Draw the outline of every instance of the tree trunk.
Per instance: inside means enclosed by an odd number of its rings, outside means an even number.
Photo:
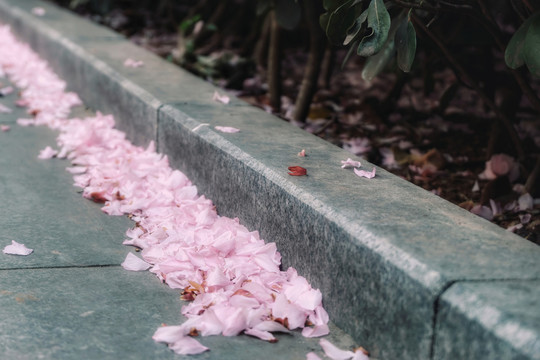
[[[281,112],[281,40],[281,30],[276,19],[275,13],[273,10],[270,14],[270,37],[268,57],[268,67],[267,78],[269,90],[269,97],[270,105],[274,112]]]
[[[310,39],[310,48],[308,60],[298,96],[296,100],[294,115],[294,120],[298,122],[305,122],[306,118],[308,114],[313,97],[317,89],[318,79],[325,47],[325,39],[324,34],[319,24],[319,18],[322,9],[320,1],[308,0],[304,0],[303,3],[304,14],[309,31]]]

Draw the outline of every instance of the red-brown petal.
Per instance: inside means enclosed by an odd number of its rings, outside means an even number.
[[[292,167],[288,167],[289,172],[288,174],[292,176],[302,176],[307,175],[307,171],[305,168],[298,166],[290,166]]]

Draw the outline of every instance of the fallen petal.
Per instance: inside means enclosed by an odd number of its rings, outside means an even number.
[[[362,170],[356,169],[355,167],[354,171],[356,175],[360,177],[364,177],[370,179],[374,177],[375,177],[376,172],[376,168],[374,167],[372,171],[370,172]]]
[[[307,171],[305,168],[298,166],[290,166],[292,167],[288,167],[289,172],[288,174],[292,176],[302,176],[307,175]]]
[[[219,102],[224,103],[222,104],[227,104],[230,102],[230,98],[226,95],[223,95],[215,91],[213,95],[213,100]]]
[[[222,132],[227,133],[236,133],[240,131],[239,129],[232,127],[219,126],[215,126],[215,129]]]
[[[306,360],[322,360],[318,355],[313,352],[309,352],[311,353],[306,354]]]
[[[175,342],[179,340],[185,336],[185,331],[183,326],[162,326],[157,329],[152,337],[153,340],[157,342],[162,342],[170,344]]]
[[[0,104],[0,113],[11,113],[12,111],[12,109],[2,104]]]
[[[11,129],[9,125],[0,125],[0,129],[2,132],[6,132],[10,130]]]
[[[277,342],[277,340],[270,332],[253,328],[252,329],[248,329],[244,331],[245,334],[251,336],[256,337],[262,340],[272,342]]]
[[[305,149],[302,149],[298,154],[298,156],[303,157],[307,156],[306,155]]]
[[[128,253],[123,263],[121,264],[124,269],[131,271],[143,271],[148,270],[151,266],[151,264],[150,264],[131,253]]]
[[[174,351],[178,354],[185,355],[192,355],[201,353],[206,351],[210,349],[201,344],[196,340],[190,337],[184,337],[169,346],[170,349]]]
[[[350,360],[369,360],[369,356],[366,354],[365,349],[364,349],[361,347],[355,350],[353,358]]]
[[[528,213],[527,214],[519,215],[520,220],[521,224],[526,224],[530,222],[532,215]]]
[[[346,360],[351,359],[355,355],[352,351],[348,351],[342,350],[338,348],[327,340],[322,338],[319,342],[320,346],[322,347],[324,351],[327,356],[334,360]]]
[[[313,327],[305,327],[302,331],[302,335],[309,338],[318,337],[324,336],[329,334],[329,329],[328,325],[325,324]]]
[[[58,152],[50,147],[51,146],[47,146],[45,149],[41,150],[39,155],[38,156],[39,159],[49,159],[55,156]]]
[[[35,120],[33,119],[20,118],[16,121],[18,125],[25,127],[33,125],[35,125]]]
[[[0,95],[5,96],[11,94],[14,90],[12,86],[7,86],[0,89]]]
[[[206,123],[202,123],[196,126],[196,127],[191,130],[194,132],[195,132],[201,128],[205,126],[207,126],[210,124]]]
[[[124,62],[124,66],[127,67],[137,68],[143,66],[144,64],[144,62],[139,60],[139,61],[131,59],[132,58],[127,58]]]
[[[494,216],[492,211],[489,207],[480,205],[476,205],[469,211],[472,213],[491,221],[492,220]]]
[[[3,249],[3,253],[7,254],[16,255],[20,255],[25,256],[30,254],[34,251],[33,250],[28,248],[23,244],[17,243],[16,241],[12,241],[12,244],[7,246]]]
[[[361,166],[361,162],[352,160],[353,159],[348,158],[347,160],[343,161],[341,161],[341,168],[345,169],[346,168],[352,168],[359,167]]]
[[[39,16],[44,16],[46,14],[46,10],[44,8],[40,7],[33,7],[31,11],[34,15]]]
[[[533,205],[533,200],[532,196],[528,193],[524,193],[526,194],[521,195],[518,200],[519,208],[520,211],[529,210],[527,209],[532,209],[534,204]]]

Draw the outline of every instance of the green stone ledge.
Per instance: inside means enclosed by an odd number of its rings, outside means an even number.
[[[50,4],[36,0],[0,0],[0,20],[12,25],[14,32],[33,47],[89,106],[116,117],[118,126],[135,144],[146,145],[152,139],[158,144],[158,150],[169,157],[171,165],[185,172],[205,195],[213,200],[222,215],[237,217],[250,229],[259,231],[266,240],[276,242],[283,257],[284,267],[293,266],[323,293],[325,306],[334,322],[379,359],[452,359],[455,352],[474,347],[475,359],[499,358],[495,350],[503,347],[517,359],[537,359],[538,355],[530,352],[530,345],[516,340],[512,333],[498,331],[498,322],[507,319],[500,316],[490,323],[472,315],[472,303],[454,293],[462,286],[473,296],[483,297],[481,286],[502,282],[508,285],[540,281],[540,247],[533,244],[379,168],[375,179],[358,178],[349,170],[340,170],[340,161],[352,155],[235,98],[227,106],[211,99],[216,88],[138,47],[107,29],[90,23]],[[540,337],[540,323],[527,321],[540,313],[539,298],[519,297],[510,301],[512,293],[501,290],[499,296],[509,301],[475,302],[473,306],[492,307],[504,314],[511,314],[515,332],[526,331],[537,344]],[[287,166],[298,165],[308,169],[308,177],[287,176]],[[128,57],[145,62],[142,68],[125,68],[122,63]],[[215,125],[238,127],[241,133],[226,134],[215,131]],[[46,8],[46,15],[38,18],[29,11],[36,6]],[[296,155],[303,148],[309,155],[303,159]],[[513,306],[523,310],[512,313]]]

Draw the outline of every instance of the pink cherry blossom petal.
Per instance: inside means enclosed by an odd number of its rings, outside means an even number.
[[[351,359],[355,355],[354,352],[350,351],[342,350],[338,348],[327,340],[325,339],[320,339],[319,343],[320,345],[323,349],[326,355],[330,358],[334,360],[347,360]]]
[[[230,100],[229,96],[220,94],[219,92],[215,91],[213,95],[213,100],[219,102],[224,103],[222,104],[227,104],[231,101]]]
[[[144,271],[148,270],[151,266],[151,264],[150,264],[136,256],[132,253],[128,253],[125,260],[124,261],[121,265],[124,269],[131,271]]]
[[[14,90],[12,86],[5,86],[7,87],[0,88],[0,95],[5,96],[11,94]]]
[[[253,328],[244,331],[245,334],[251,336],[256,337],[262,340],[272,342],[276,342],[277,340],[270,332]]]
[[[185,328],[182,326],[162,326],[157,329],[152,337],[153,340],[157,342],[173,343],[179,340],[185,336]]]
[[[298,156],[302,157],[306,157],[306,153],[305,149],[302,149],[298,154]]]
[[[371,172],[367,171],[361,170],[355,168],[353,170],[356,175],[360,177],[364,177],[370,179],[374,177],[375,177],[376,172],[376,168],[374,167]]]
[[[126,67],[137,68],[142,67],[144,64],[144,62],[140,60],[135,60],[131,58],[127,58],[124,62],[124,66]]]
[[[193,338],[186,336],[169,345],[169,348],[178,354],[183,355],[193,355],[202,353],[210,349],[204,346],[198,341]]]
[[[30,254],[34,251],[33,250],[28,248],[23,244],[21,244],[13,240],[12,239],[12,244],[7,246],[3,249],[3,253],[13,255],[18,255],[25,256]]]
[[[20,118],[18,119],[17,119],[16,123],[21,126],[26,127],[30,126],[35,125],[35,120],[33,119]]]
[[[57,151],[53,149],[49,146],[48,145],[45,149],[41,150],[39,155],[38,156],[39,159],[49,159],[57,155],[58,151]]]
[[[31,11],[34,15],[39,16],[44,16],[46,14],[46,10],[44,8],[40,7],[33,7]]]
[[[311,352],[306,354],[306,360],[322,360],[318,355],[313,352]]]
[[[0,125],[0,129],[2,132],[6,132],[10,131],[11,127],[8,125]]]
[[[215,126],[215,129],[222,132],[227,133],[236,133],[240,131],[239,129],[233,127],[219,126]]]
[[[2,104],[0,104],[0,113],[11,113],[12,111],[12,109]]]
[[[348,159],[344,161],[342,159],[341,164],[342,162],[341,168],[345,169],[346,168],[350,168],[361,167],[361,162],[352,160],[353,159],[348,158]]]
[[[534,204],[533,198],[532,197],[529,193],[525,193],[518,198],[518,202],[519,210],[522,211],[528,210],[533,208]]]
[[[322,325],[311,327],[305,327],[302,331],[302,336],[310,338],[315,337],[319,337],[324,336],[329,334],[329,329],[328,325],[324,324]]]
[[[479,205],[475,205],[470,211],[470,212],[488,220],[492,220],[494,216],[493,213],[492,209],[486,206]]]

